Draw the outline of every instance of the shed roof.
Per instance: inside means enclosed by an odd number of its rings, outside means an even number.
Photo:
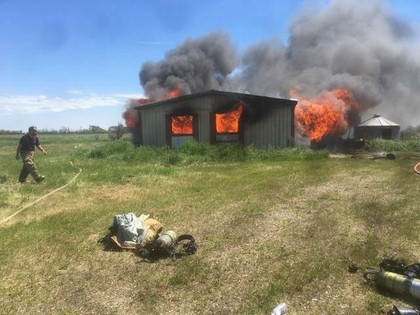
[[[296,100],[287,99],[271,97],[252,94],[244,93],[229,92],[216,90],[209,90],[207,91],[201,92],[193,94],[185,95],[177,97],[158,101],[142,105],[136,106],[135,105],[134,109],[138,110],[150,107],[154,107],[168,103],[188,100],[211,95],[219,95],[234,99],[241,99],[245,101],[248,100],[261,100],[272,101],[276,102],[281,101],[293,106],[297,104]]]
[[[375,114],[373,117],[365,121],[358,125],[358,127],[367,127],[386,126],[390,127],[393,126],[401,126],[389,120],[384,118],[380,115],[379,114]]]

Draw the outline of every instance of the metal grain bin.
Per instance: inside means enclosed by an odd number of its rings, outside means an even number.
[[[399,140],[400,136],[400,125],[397,124],[389,120],[384,118],[380,114],[375,114],[373,117],[363,122],[354,128],[354,139],[360,139],[369,140],[379,138],[390,140]]]

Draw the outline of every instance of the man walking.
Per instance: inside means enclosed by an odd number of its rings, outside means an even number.
[[[16,153],[16,158],[18,161],[21,157],[23,161],[23,166],[19,176],[19,182],[24,183],[28,175],[31,174],[35,181],[39,183],[45,179],[45,176],[41,176],[34,162],[34,157],[35,147],[36,147],[45,154],[48,153],[44,149],[40,144],[37,134],[37,129],[34,125],[28,128],[28,133],[22,136],[19,142]]]

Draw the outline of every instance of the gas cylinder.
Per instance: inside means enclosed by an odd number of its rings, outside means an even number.
[[[401,295],[410,296],[416,299],[420,299],[420,279],[414,278],[410,278],[404,275],[386,271],[380,271],[371,269],[365,271],[364,276],[365,280],[370,284],[374,284],[381,288],[389,290],[391,292]]]
[[[168,230],[160,235],[156,241],[157,244],[162,248],[168,249],[169,248],[174,244],[177,237],[176,232],[172,230]]]
[[[392,309],[388,314],[393,315],[419,315],[420,313],[420,312],[418,309],[409,307],[398,307],[394,305]]]

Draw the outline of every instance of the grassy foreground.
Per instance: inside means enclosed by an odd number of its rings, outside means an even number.
[[[408,305],[396,296],[381,293],[363,283],[363,268],[376,267],[383,257],[401,258],[411,263],[420,261],[419,207],[420,177],[414,174],[412,167],[420,159],[419,155],[397,156],[396,160],[356,158],[332,158],[323,153],[312,153],[301,149],[260,151],[251,149],[245,152],[228,148],[210,149],[192,145],[175,152],[163,149],[133,148],[128,140],[112,143],[103,135],[39,136],[49,154],[36,153],[37,166],[47,179],[39,185],[30,181],[22,186],[16,182],[22,164],[14,159],[18,136],[1,136],[0,141],[0,221],[28,204],[66,184],[82,169],[81,173],[74,183],[29,207],[0,227],[0,314],[17,314],[270,314],[272,309],[282,301],[288,304],[288,314],[379,314],[395,305]],[[108,252],[97,242],[105,235],[114,215],[128,212],[152,214],[161,221],[166,229],[173,229],[180,234],[189,233],[196,238],[199,247],[196,254],[173,261],[165,259],[152,263],[145,262],[130,252]],[[362,267],[356,274],[347,272],[350,262]]]

